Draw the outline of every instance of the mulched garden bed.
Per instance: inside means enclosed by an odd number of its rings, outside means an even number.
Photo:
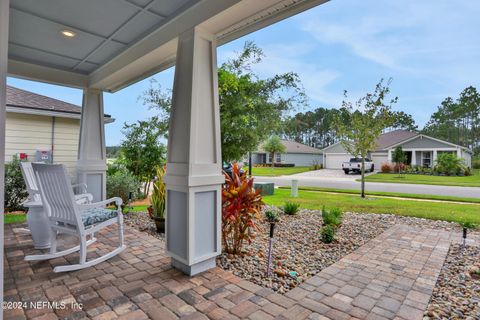
[[[459,244],[452,244],[445,262],[438,279],[429,305],[425,314],[428,319],[480,319],[480,247],[470,246],[463,247]]]

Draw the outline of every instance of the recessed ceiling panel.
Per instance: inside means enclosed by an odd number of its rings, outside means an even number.
[[[117,53],[121,52],[121,51],[126,47],[115,42],[107,42],[103,44],[97,49],[89,56],[88,61],[100,64],[102,64],[107,61],[113,56]]]
[[[190,0],[178,0],[174,1],[164,0],[157,0],[155,4],[151,7],[151,11],[155,12],[161,15],[168,16],[170,15],[187,3],[190,2],[194,2]]]
[[[138,11],[138,9],[119,0],[51,0],[11,0],[11,8],[17,8],[23,11],[34,13],[45,18],[67,25],[73,26],[87,31],[107,37],[122,25],[130,17]]]
[[[155,15],[147,13],[142,13],[136,17],[131,20],[113,39],[126,43],[130,43],[140,38],[153,28],[161,24],[164,19]]]
[[[20,46],[9,44],[9,58],[12,59],[32,63],[41,63],[39,64],[66,70],[70,70],[79,61],[67,57],[59,56],[45,52],[40,51]]]
[[[53,53],[78,59],[82,59],[97,46],[101,43],[102,39],[76,30],[72,30],[77,34],[72,38],[66,38],[60,32],[66,28],[56,23],[29,15],[15,10],[11,10],[11,19],[10,27],[9,42]]]

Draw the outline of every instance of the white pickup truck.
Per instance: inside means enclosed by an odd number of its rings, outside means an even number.
[[[359,173],[361,172],[362,160],[361,158],[352,158],[347,162],[343,162],[342,165],[342,170],[346,173],[344,174],[349,174],[350,172]],[[365,172],[373,172],[374,170],[374,164],[370,159],[366,158],[365,159]]]

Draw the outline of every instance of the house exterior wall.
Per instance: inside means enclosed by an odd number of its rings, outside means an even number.
[[[407,149],[414,148],[412,149],[427,148],[432,148],[430,149],[439,148],[451,148],[456,149],[452,145],[424,137],[419,137],[401,145],[403,149]]]
[[[472,167],[472,157],[470,153],[465,151],[466,150],[462,150],[461,152],[461,156],[465,161],[465,165],[470,168]]]
[[[35,154],[37,150],[52,150],[52,124],[53,118],[49,116],[30,115],[26,114],[7,113],[6,120],[6,148],[5,161],[11,161],[13,156],[19,153],[27,153],[29,161],[35,161]],[[79,120],[62,118],[56,117],[55,122],[53,141],[54,142],[53,159],[54,162],[64,164],[73,179],[76,173],[75,169],[78,149],[78,141],[80,126]]]
[[[383,164],[388,162],[388,153],[384,152],[372,152],[370,155],[370,157],[374,164],[374,169],[376,170],[380,170],[382,165]]]
[[[324,153],[346,153],[346,151],[342,144],[340,143],[338,143],[324,149],[323,148]]]
[[[284,153],[280,155],[281,157],[281,163],[292,164],[292,163],[296,166],[311,166],[315,162],[323,165],[323,154],[315,154],[293,153]],[[262,164],[267,163],[267,164],[271,163],[269,157],[270,159],[270,154],[260,153],[252,153],[252,164]],[[277,158],[277,155],[274,156]]]
[[[294,166],[310,166],[314,164],[315,163],[322,164],[323,166],[323,155],[321,154],[313,154],[293,153],[290,153],[286,154],[282,154],[282,162],[287,163],[292,163],[296,165]]]

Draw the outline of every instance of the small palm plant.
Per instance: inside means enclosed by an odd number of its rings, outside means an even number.
[[[153,217],[155,221],[157,228],[157,232],[164,233],[165,231],[165,216],[166,194],[166,190],[164,180],[164,176],[165,172],[162,167],[158,166],[156,169],[156,178],[153,185],[153,191],[150,197],[150,201],[152,206],[153,212]]]

